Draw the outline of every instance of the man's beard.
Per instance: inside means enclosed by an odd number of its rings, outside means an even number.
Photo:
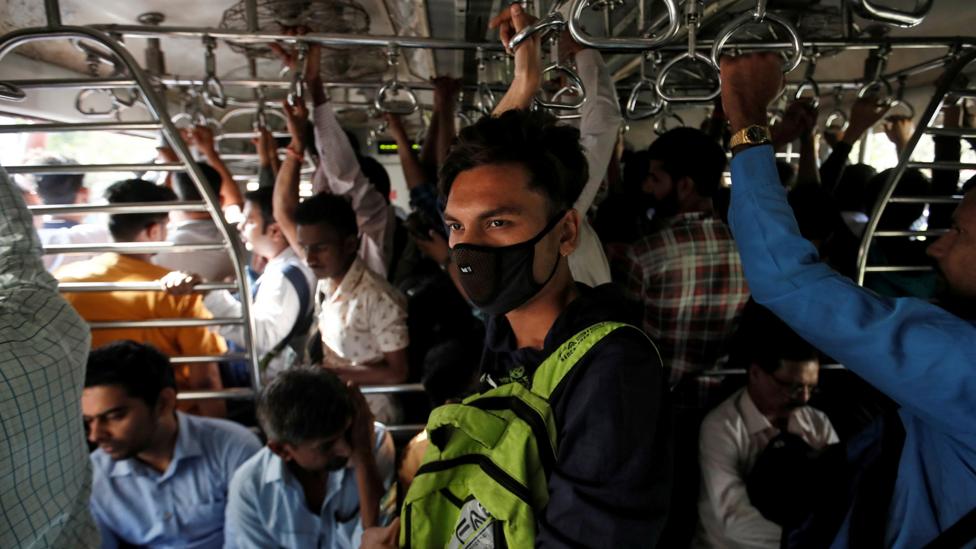
[[[933,303],[945,310],[965,320],[976,320],[976,298],[966,296],[962,296],[952,290],[943,272],[935,265],[936,281],[936,288]]]

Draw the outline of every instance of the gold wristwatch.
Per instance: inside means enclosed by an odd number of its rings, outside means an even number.
[[[730,144],[730,149],[734,149],[739,146],[744,145],[758,145],[771,143],[771,134],[768,126],[755,125],[751,125],[740,130],[733,135]]]

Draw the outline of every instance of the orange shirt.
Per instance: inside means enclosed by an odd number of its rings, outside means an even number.
[[[126,292],[67,293],[63,295],[87,322],[161,319],[166,318],[212,318],[199,295],[174,296],[161,292]],[[225,340],[205,327],[187,328],[92,329],[92,348],[121,339],[128,339],[153,345],[168,356],[202,355],[218,355],[227,352]],[[58,270],[55,275],[61,282],[136,282],[155,281],[167,274],[168,270],[144,261],[115,253],[106,253],[86,261],[70,264]]]

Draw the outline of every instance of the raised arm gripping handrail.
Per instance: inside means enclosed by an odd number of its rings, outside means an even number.
[[[566,22],[560,12],[552,12],[545,17],[528,26],[514,36],[510,41],[508,46],[510,50],[514,51],[524,41],[535,34],[540,32],[540,38],[544,39],[553,32],[561,32],[566,26]]]
[[[887,8],[875,5],[869,0],[850,0],[850,4],[861,17],[886,24],[907,28],[916,26],[922,22],[933,6],[935,0],[926,0],[921,6],[917,6],[914,11],[904,11],[891,8]]]
[[[666,9],[668,23],[663,32],[653,38],[617,38],[613,37],[595,38],[589,35],[583,27],[580,20],[586,8],[592,4],[594,0],[575,0],[570,11],[571,15],[568,21],[568,28],[573,39],[580,44],[588,47],[620,51],[643,51],[656,48],[668,43],[677,35],[679,28],[678,8],[676,0],[662,0]]]
[[[744,12],[732,20],[719,32],[718,37],[713,44],[711,55],[713,63],[718,66],[722,51],[725,45],[734,34],[749,23],[760,23],[766,21],[778,24],[786,30],[793,50],[784,67],[783,72],[788,73],[795,69],[800,63],[802,59],[803,49],[802,41],[796,28],[790,21],[778,15],[766,11],[766,0],[758,0],[756,9],[752,12]]]

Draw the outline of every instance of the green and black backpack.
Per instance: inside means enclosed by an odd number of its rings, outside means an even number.
[[[430,444],[405,499],[401,515],[400,547],[416,549],[534,547],[537,518],[548,502],[548,477],[556,463],[557,441],[555,422],[549,399],[560,383],[584,355],[603,338],[619,328],[632,326],[615,322],[602,322],[589,327],[565,342],[539,366],[531,380],[531,388],[512,382],[469,397],[461,403],[440,406],[431,413],[427,427]]]

